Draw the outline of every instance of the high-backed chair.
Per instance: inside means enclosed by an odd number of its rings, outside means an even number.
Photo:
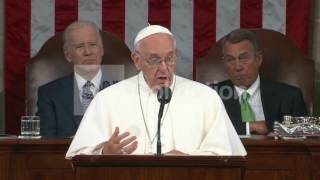
[[[281,82],[301,88],[302,90],[307,107],[312,114],[312,110],[314,93],[314,62],[310,59],[306,58],[304,55],[294,44],[288,37],[276,31],[263,29],[252,29],[251,31],[255,34],[262,50],[263,60],[262,66],[260,70],[260,76],[267,79],[279,82]],[[222,40],[218,40],[216,47],[211,49],[205,57],[197,60],[196,69],[196,80],[203,83],[207,84],[219,82],[228,79],[228,75],[224,69],[222,62]]]
[[[34,114],[36,110],[37,95],[38,87],[51,81],[59,78],[68,74],[72,73],[73,67],[65,58],[63,51],[62,33],[59,33],[47,40],[38,53],[33,58],[29,60],[27,64],[26,75],[26,86],[27,114]],[[133,62],[130,56],[131,52],[124,42],[116,36],[108,32],[102,32],[101,33],[103,41],[104,49],[104,54],[102,62],[103,65],[124,65],[124,76],[125,78],[133,75],[137,72]]]

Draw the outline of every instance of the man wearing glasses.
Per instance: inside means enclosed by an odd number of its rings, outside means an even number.
[[[222,60],[227,73],[229,76],[230,80],[221,82],[213,86],[217,91],[222,99],[231,120],[239,135],[262,134],[266,134],[273,131],[273,125],[274,121],[281,121],[284,115],[299,116],[303,116],[307,114],[307,109],[300,89],[289,85],[272,82],[259,77],[259,70],[263,60],[258,43],[254,34],[250,31],[243,29],[237,29],[225,36],[223,40],[222,53],[223,55]]]
[[[155,154],[157,147],[157,130],[159,103],[157,99],[157,91],[162,87],[169,87],[172,92],[172,97],[170,102],[165,105],[160,125],[161,126],[162,152],[166,154],[178,154],[217,155],[246,155],[246,152],[227,114],[220,98],[215,91],[208,87],[199,83],[180,77],[174,74],[176,64],[178,60],[178,51],[176,47],[176,40],[172,34],[168,29],[158,25],[150,25],[139,32],[135,38],[132,58],[136,67],[140,72],[135,76],[120,82],[98,93],[90,105],[72,142],[67,153],[66,158],[70,158],[75,155],[80,154]]]

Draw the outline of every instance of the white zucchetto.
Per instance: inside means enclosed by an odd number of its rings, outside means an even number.
[[[162,26],[158,25],[150,25],[146,27],[139,31],[134,41],[134,46],[141,40],[151,35],[158,33],[163,33],[167,34],[171,36],[173,36],[173,34],[166,28]]]

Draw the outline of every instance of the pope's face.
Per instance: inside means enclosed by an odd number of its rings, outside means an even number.
[[[148,36],[140,41],[137,50],[132,54],[132,58],[134,62],[137,69],[142,71],[145,79],[150,88],[156,90],[163,86],[167,86],[167,87],[171,85],[173,79],[174,71],[177,59],[177,51],[175,46],[174,39],[170,35],[162,33],[159,33]]]

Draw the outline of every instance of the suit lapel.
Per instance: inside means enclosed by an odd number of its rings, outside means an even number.
[[[66,104],[64,108],[65,108],[68,113],[73,114],[73,95],[72,97],[73,91],[73,76],[71,75],[67,77],[65,81],[63,81],[62,88],[64,92],[64,95],[61,97],[64,97],[64,100],[63,100]]]
[[[64,80],[62,86],[63,92],[63,96],[61,97],[65,98],[62,100],[64,103],[65,104],[63,108],[64,108],[66,113],[65,116],[72,117],[73,122],[76,128],[79,124],[81,119],[77,118],[77,115],[81,117],[83,117],[82,116],[81,112],[77,112],[77,109],[81,110],[79,109],[81,108],[77,108],[80,102],[79,98],[79,94],[78,90],[77,85],[74,81],[74,74],[67,76],[65,82]]]
[[[229,93],[229,95],[225,94],[225,96],[222,96],[222,99],[224,103],[229,116],[238,134],[246,134],[246,130],[245,123],[242,122],[240,106],[239,102],[239,98],[231,81],[228,81],[226,85],[231,88],[226,88],[228,89],[232,89],[232,97]]]
[[[73,106],[72,104],[73,110],[73,120],[76,126],[77,127],[78,127],[81,121],[83,114],[81,105],[79,92],[78,85],[74,77],[73,76],[73,81],[72,83],[73,87],[71,88],[73,88],[72,92],[73,90]]]
[[[111,85],[109,81],[108,83],[106,76],[107,78],[107,74],[102,71],[102,75],[99,88],[99,91],[104,90],[102,89],[106,88]]]
[[[277,104],[279,104],[275,102],[277,98],[275,97],[274,90],[275,90],[273,86],[268,81],[261,79],[260,84],[261,99],[266,122],[268,126],[268,127],[272,127],[274,125],[269,123],[270,121],[268,120],[276,118],[275,115],[277,112]]]

